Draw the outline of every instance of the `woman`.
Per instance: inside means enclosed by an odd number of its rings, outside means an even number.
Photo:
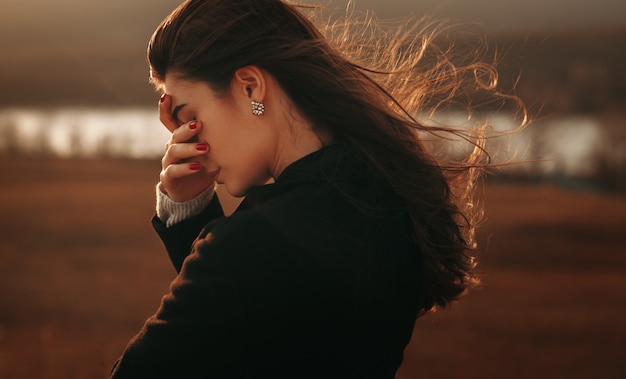
[[[160,104],[160,120],[173,133],[164,157],[157,193],[157,216],[152,220],[178,273],[159,309],[132,340],[112,371],[112,378],[392,378],[399,367],[416,318],[436,306],[444,306],[462,294],[473,281],[472,215],[465,211],[480,158],[445,168],[427,152],[418,136],[445,128],[424,128],[409,115],[434,97],[453,91],[462,84],[458,78],[446,84],[446,75],[479,70],[484,66],[448,71],[436,78],[425,73],[442,72],[441,65],[420,73],[418,53],[401,57],[402,51],[412,52],[403,33],[392,37],[387,52],[396,53],[395,64],[388,54],[381,57],[396,67],[386,74],[372,62],[369,70],[346,58],[293,6],[278,0],[188,0],[168,16],[156,30],[147,49],[152,81],[163,93]],[[225,218],[218,197],[213,191],[217,182],[234,196],[246,196],[234,214]],[[343,51],[353,56],[358,50]]]

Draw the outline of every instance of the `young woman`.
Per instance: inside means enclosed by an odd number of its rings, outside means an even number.
[[[412,117],[436,97],[462,88],[461,73],[490,68],[478,65],[462,69],[440,65],[421,70],[426,44],[415,44],[423,36],[400,32],[369,51],[354,43],[354,49],[331,43],[296,7],[279,0],[189,0],[172,12],[156,30],[147,49],[152,81],[163,93],[160,104],[160,120],[172,132],[157,189],[157,215],[152,222],[165,245],[178,274],[157,311],[132,340],[112,371],[111,378],[392,378],[399,367],[416,318],[436,306],[444,306],[464,292],[473,282],[473,217],[468,205],[480,158],[477,154],[460,164],[445,167],[425,150],[422,138],[435,138],[446,129],[423,127]],[[214,189],[217,182],[231,194],[246,197],[232,216],[225,217]],[[343,42],[351,34],[333,35]]]

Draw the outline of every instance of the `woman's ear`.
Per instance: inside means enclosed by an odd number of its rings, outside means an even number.
[[[265,77],[266,73],[258,67],[253,65],[245,66],[237,70],[234,75],[233,82],[234,90],[235,92],[244,96],[250,101],[263,102],[265,99],[267,89]]]

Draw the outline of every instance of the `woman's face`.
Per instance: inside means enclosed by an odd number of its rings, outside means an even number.
[[[224,185],[229,193],[234,196],[244,196],[250,187],[263,184],[271,177],[270,169],[274,154],[274,148],[271,136],[257,118],[251,111],[250,99],[246,97],[243,91],[232,90],[225,96],[219,96],[204,82],[183,80],[169,74],[165,80],[165,92],[172,97],[172,115],[181,125],[197,119],[201,122],[201,130],[198,136],[198,142],[209,144],[209,151],[200,161],[205,171],[209,173],[217,172],[216,181]]]

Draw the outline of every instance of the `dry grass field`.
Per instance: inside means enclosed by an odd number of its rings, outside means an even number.
[[[153,210],[153,190],[160,164],[154,161],[3,159],[0,167],[0,379],[38,379],[103,378],[125,344],[157,306],[175,273],[149,223]],[[550,185],[487,183],[485,195],[487,222],[481,233],[483,288],[472,292],[449,309],[420,318],[397,379],[420,378],[626,378],[626,196],[567,191]]]

